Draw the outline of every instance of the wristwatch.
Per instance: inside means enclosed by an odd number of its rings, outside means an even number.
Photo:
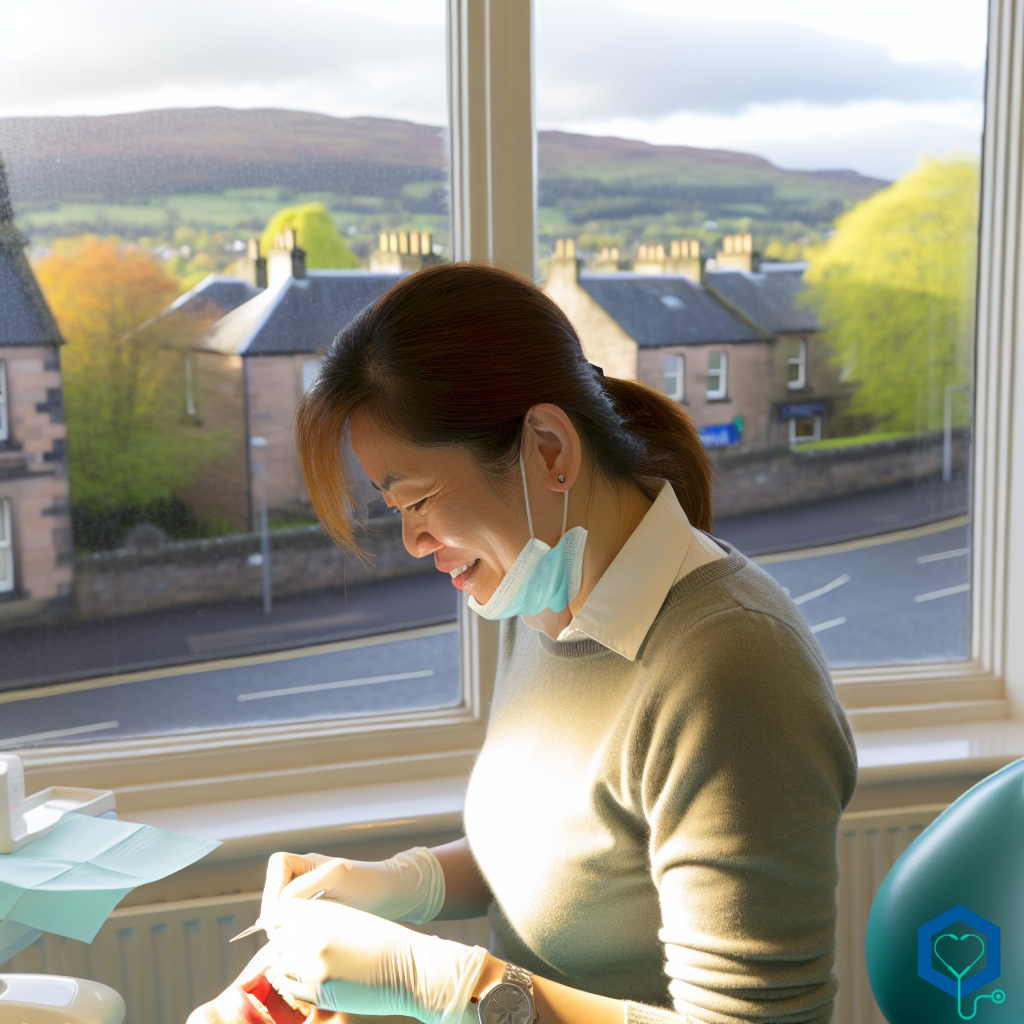
[[[537,1024],[538,1020],[533,995],[532,973],[512,964],[507,964],[501,981],[491,986],[484,994],[477,1005],[478,1021],[482,1024]]]

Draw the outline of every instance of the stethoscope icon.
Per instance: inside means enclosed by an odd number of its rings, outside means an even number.
[[[951,933],[942,933],[935,938],[933,944],[933,951],[936,956],[957,980],[957,991],[958,1013],[962,1020],[972,1020],[976,1015],[979,1001],[983,999],[991,999],[996,1005],[1004,1002],[1006,997],[1004,990],[998,989],[989,994],[982,994],[975,997],[974,1006],[970,1015],[964,1015],[962,1007],[962,981],[967,974],[984,955],[986,950],[986,945],[983,937],[975,933],[968,933],[962,936],[957,936]],[[968,938],[975,939],[980,943],[981,949],[977,956],[962,970],[958,972],[942,957],[937,948],[939,941],[944,938],[948,938],[958,942]]]

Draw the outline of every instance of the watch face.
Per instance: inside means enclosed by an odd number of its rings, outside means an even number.
[[[490,990],[480,1002],[478,1015],[481,1024],[531,1024],[534,1014],[531,1002],[525,990],[517,986],[504,983],[500,983]]]

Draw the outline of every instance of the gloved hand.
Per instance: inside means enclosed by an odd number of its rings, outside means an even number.
[[[459,1024],[486,961],[487,951],[419,933],[354,908],[334,903],[294,899],[277,902],[268,921],[271,951],[267,978],[289,1003],[306,1002],[324,1009],[364,1015],[406,1015],[428,1024]]]
[[[279,900],[298,898],[308,899],[320,890],[326,889],[325,897],[390,920],[403,920],[419,924],[435,919],[445,900],[445,881],[442,867],[432,852],[424,847],[416,847],[383,861],[369,862],[327,857],[312,853],[303,856],[289,853],[275,853],[269,861],[260,917],[260,922],[271,920],[272,908]]]

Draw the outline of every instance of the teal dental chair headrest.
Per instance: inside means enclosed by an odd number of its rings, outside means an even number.
[[[876,895],[868,921],[866,944],[867,967],[875,1000],[889,1024],[942,1024],[975,1019],[981,1024],[1018,1024],[1024,1020],[1024,762],[1022,758],[983,780],[954,802],[908,847],[889,872]]]

